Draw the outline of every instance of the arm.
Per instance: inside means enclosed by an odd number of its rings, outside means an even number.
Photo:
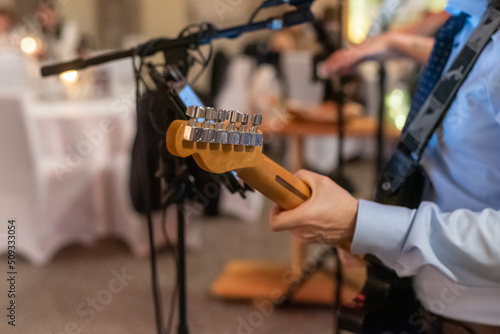
[[[410,24],[395,29],[393,30],[400,33],[413,34],[418,34],[418,35],[431,37],[435,35],[436,31],[449,19],[450,15],[445,9],[443,11],[435,13],[429,13],[425,15],[422,19]]]
[[[500,212],[492,209],[488,209],[478,212],[461,209],[448,213],[444,213],[433,203],[423,202],[417,210],[387,206],[366,201],[360,201],[356,230],[352,247],[353,252],[370,253],[376,255],[387,265],[396,270],[400,276],[409,276],[414,275],[424,266],[428,265],[433,266],[458,283],[465,285],[485,287],[498,284],[500,280]]]
[[[428,59],[434,43],[433,36],[437,30],[441,27],[450,16],[449,12],[443,11],[438,13],[432,13],[427,15],[422,19],[416,22],[393,30],[370,39],[358,45],[353,45],[345,49],[333,53],[320,69],[322,76],[326,77],[338,71],[345,70],[349,70],[360,63],[367,60],[375,60],[384,58],[401,57],[408,57],[423,65]]]
[[[310,199],[296,209],[285,211],[275,208],[271,213],[270,226],[274,231],[289,230],[298,237],[310,242],[325,240],[334,243],[353,241],[351,252],[356,253],[368,253],[376,255],[387,265],[396,270],[399,275],[404,276],[414,275],[424,266],[433,266],[457,282],[465,285],[478,286],[498,285],[500,278],[500,212],[490,209],[475,213],[467,210],[458,210],[451,213],[442,213],[435,204],[425,202],[416,210],[378,204],[362,200],[358,201],[329,179],[313,173],[301,171],[296,175],[310,186],[312,191]]]
[[[404,57],[410,58],[421,64],[425,63],[428,59],[434,43],[434,38],[397,32],[389,32],[366,41],[358,45],[354,45],[334,53],[324,62],[320,70],[323,76],[328,76],[338,71],[351,69],[360,63],[367,60],[373,60],[385,58]]]

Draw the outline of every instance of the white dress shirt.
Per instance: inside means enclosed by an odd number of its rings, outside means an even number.
[[[500,32],[497,32],[482,53],[473,69],[459,91],[442,125],[433,137],[425,151],[423,165],[433,185],[433,191],[426,196],[430,201],[424,201],[417,210],[382,205],[361,200],[352,248],[353,253],[373,253],[401,276],[414,276],[414,286],[417,296],[425,308],[437,314],[455,319],[500,326]],[[455,39],[455,44],[447,66],[457,55],[480,20],[486,8],[487,0],[473,1],[448,1],[447,10],[454,15],[462,11],[470,15],[464,28]]]

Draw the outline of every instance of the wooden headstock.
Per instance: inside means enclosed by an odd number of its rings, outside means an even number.
[[[205,170],[214,173],[222,173],[230,171],[236,171],[237,175],[249,185],[262,193],[284,209],[291,209],[303,203],[310,196],[310,189],[306,184],[267,157],[262,152],[262,145],[263,137],[258,128],[262,121],[261,115],[255,115],[250,118],[249,114],[232,111],[216,110],[212,108],[188,107],[187,114],[191,119],[187,121],[173,121],[167,132],[167,148],[171,154],[181,157],[193,156],[197,164]]]
[[[251,127],[249,127],[250,114],[234,111],[216,110],[212,108],[189,107],[187,113],[192,118],[188,121],[174,121],[170,126],[167,133],[167,149],[174,155],[182,157],[193,156],[198,165],[205,170],[214,173],[219,173],[257,166],[263,158],[262,151],[262,134],[258,129],[262,119],[259,115],[254,115],[251,119]],[[200,118],[205,120],[199,123]]]

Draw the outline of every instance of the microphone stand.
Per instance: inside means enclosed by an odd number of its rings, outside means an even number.
[[[386,91],[385,87],[386,81],[386,73],[384,60],[379,60],[379,73],[378,80],[380,88],[379,91],[379,98],[380,98],[377,117],[377,131],[375,135],[377,148],[376,157],[376,180],[378,180],[382,169],[384,165],[384,144],[385,98]],[[386,0],[382,5],[378,16],[368,31],[367,38],[375,37],[388,31],[391,22],[393,18],[397,13],[397,10],[404,4],[405,0],[400,0],[390,1]]]
[[[355,189],[351,182],[346,178],[344,172],[345,158],[344,154],[345,132],[345,96],[342,84],[342,77],[340,74],[336,74],[334,78],[333,77],[331,82],[332,90],[332,99],[336,102],[338,118],[337,122],[338,140],[338,165],[336,171],[334,171],[331,177],[334,181],[349,192],[353,193]],[[338,5],[338,16],[339,26],[338,39],[341,45],[344,39],[343,32],[343,1],[341,0]]]
[[[188,57],[188,50],[196,49],[202,45],[208,44],[213,40],[223,38],[235,38],[245,33],[264,29],[279,30],[283,28],[313,21],[314,17],[310,9],[310,5],[301,5],[295,10],[286,13],[282,16],[271,18],[258,22],[220,30],[216,29],[213,25],[207,24],[205,29],[195,33],[175,39],[160,38],[151,40],[135,48],[112,52],[86,59],[79,58],[69,62],[42,67],[41,72],[43,77],[54,75],[73,70],[78,70],[116,60],[126,58],[139,57],[144,58],[162,52],[167,64],[179,66],[182,74],[186,74],[190,64]],[[183,159],[177,158],[173,163],[175,167],[173,173],[166,172],[162,177],[168,177],[169,192],[163,202],[166,206],[177,204],[178,251],[177,268],[177,278],[179,286],[179,317],[178,334],[188,334],[186,283],[185,232],[185,210],[184,203],[194,184],[194,180]],[[168,97],[179,117],[186,117],[178,111],[185,111],[181,107],[182,102],[171,91],[167,90]],[[155,72],[154,67],[149,67],[150,73],[152,79],[163,88],[169,88],[159,72]]]
[[[380,97],[379,103],[377,119],[376,146],[377,146],[376,161],[376,180],[380,177],[382,169],[384,165],[384,132],[385,110],[385,93],[386,76],[385,65],[384,61],[379,61],[379,74],[378,78],[379,82],[379,99]]]
[[[323,80],[324,88],[324,94],[323,101],[333,101],[337,107],[337,123],[335,124],[338,136],[338,148],[337,157],[338,163],[337,168],[328,174],[329,177],[342,187],[351,193],[354,191],[353,185],[344,175],[343,169],[345,161],[344,154],[345,130],[345,116],[344,112],[345,96],[343,88],[343,82],[341,74],[335,74],[332,78]],[[318,41],[321,45],[323,50],[315,57],[313,62],[314,66],[314,71],[313,80],[320,80],[316,71],[318,63],[326,59],[331,54],[341,48],[343,37],[343,4],[340,0],[338,7],[338,15],[336,19],[339,23],[339,30],[337,33],[338,44],[332,42],[326,30],[321,22],[315,22],[314,28],[315,28]]]
[[[174,181],[169,188],[169,195],[166,200],[166,206],[173,204],[177,204],[177,237],[178,243],[177,247],[178,251],[177,264],[177,278],[179,293],[179,298],[178,302],[179,314],[178,334],[188,334],[189,330],[187,318],[187,293],[186,257],[185,234],[185,201],[194,187],[194,179],[189,173],[188,169],[183,165],[182,159],[177,158],[175,161],[175,172]]]
[[[79,58],[68,62],[42,67],[41,72],[43,77],[59,74],[67,71],[84,69],[91,66],[95,66],[100,64],[125,58],[137,57],[146,57],[151,56],[159,52],[163,52],[167,58],[169,53],[178,50],[184,50],[195,49],[200,46],[208,44],[213,40],[224,38],[234,39],[245,33],[267,29],[274,30],[278,30],[300,24],[313,21],[314,17],[309,7],[299,7],[298,9],[286,13],[282,16],[267,19],[262,21],[219,30],[213,24],[208,24],[207,28],[199,32],[175,39],[160,38],[151,40],[135,48],[111,52],[87,59]]]

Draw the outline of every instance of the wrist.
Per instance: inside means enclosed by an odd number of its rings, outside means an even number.
[[[342,242],[344,242],[351,243],[354,237],[356,226],[358,214],[359,204],[359,200],[353,197],[353,201],[348,214],[348,218],[345,220],[348,222],[344,233],[342,237]]]
[[[359,207],[359,200],[355,198],[354,197],[353,210],[352,217],[351,221],[349,225],[348,232],[349,238],[350,236],[350,242],[353,239],[356,228],[356,224],[358,215]]]

